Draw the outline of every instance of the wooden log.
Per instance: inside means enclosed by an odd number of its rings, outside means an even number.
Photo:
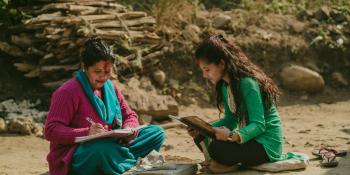
[[[69,80],[70,79],[63,79],[61,80],[48,82],[42,83],[44,87],[50,88],[53,89],[58,87],[64,83],[65,82]]]
[[[145,17],[147,16],[147,13],[145,12],[138,11],[134,11],[128,12],[130,11],[124,12],[116,12],[115,10],[111,9],[102,9],[102,12],[103,14],[118,15],[121,17],[119,18],[126,19],[132,19],[136,18]]]
[[[77,70],[79,68],[80,64],[76,64],[74,65],[62,65],[46,66],[42,66],[40,70],[40,73],[43,74],[47,74],[59,71],[70,71]]]
[[[34,47],[29,47],[26,52],[26,54],[31,55],[44,56],[45,55],[45,51],[40,50],[33,46]]]
[[[114,9],[115,10],[126,10],[126,7],[117,3],[110,2],[96,1],[81,1],[79,2],[75,2],[71,4],[73,4],[87,6],[102,7],[107,8],[109,7]]]
[[[64,20],[65,18],[59,10],[58,12],[48,13],[42,14],[36,17],[29,19],[25,21],[24,20],[24,25],[29,26],[27,25],[34,24],[42,24],[44,22],[48,22],[60,20]],[[48,23],[45,23],[45,25],[46,27]]]
[[[4,52],[9,55],[16,57],[20,57],[24,55],[23,54],[22,50],[17,47],[13,45],[11,45],[5,42],[0,41],[0,51]]]
[[[38,67],[34,69],[28,73],[24,75],[25,77],[32,78],[39,77],[40,75],[40,70]]]
[[[12,43],[22,48],[23,50],[23,48],[27,48],[31,46],[32,44],[33,46],[34,40],[33,42],[34,38],[33,37],[27,34],[23,33],[19,35],[11,35],[11,43]]]
[[[55,0],[55,2],[63,3],[76,2],[84,2],[95,1],[93,0]],[[52,3],[52,0],[34,0],[37,2],[48,3]],[[100,0],[98,1],[109,2],[115,2],[115,0]]]
[[[101,14],[95,15],[97,14],[92,15],[74,16],[68,16],[65,18],[57,18],[53,19],[53,21],[58,23],[73,24],[78,24],[84,21],[90,22],[93,23],[99,21],[99,22],[106,21],[110,21],[116,19],[118,14],[122,19],[131,19],[143,17],[147,16],[148,15],[144,12],[132,12],[120,13],[116,13],[114,10],[113,13],[107,14]]]
[[[75,5],[68,3],[51,3],[53,4],[48,4],[43,6],[41,10],[42,14],[43,13],[50,11],[56,11],[65,10],[73,12],[79,12],[87,10],[94,10],[98,9],[95,7],[80,5]]]
[[[136,18],[138,19],[130,20],[125,20],[123,21],[125,25],[129,27],[131,26],[135,26],[151,24],[155,24],[156,22],[156,21],[153,17],[149,16],[148,17]],[[98,23],[93,23],[92,26],[96,28],[105,28],[114,27],[118,28],[120,27],[124,27],[124,26],[121,21],[110,21],[106,22]]]
[[[93,35],[100,36],[104,38],[116,39],[118,37],[124,37],[128,36],[128,32],[122,31],[108,30],[104,30],[96,29],[94,34],[89,34],[93,36]],[[146,31],[130,31],[129,34],[130,34],[132,38],[139,39],[144,39],[144,41],[160,41],[161,38],[157,35],[155,33],[151,33]]]
[[[17,68],[16,69],[22,72],[29,72],[35,69],[36,67],[35,65],[24,63],[16,63],[13,65]]]
[[[67,31],[67,28],[59,28],[48,26],[47,25],[44,29],[44,31],[43,31],[45,35],[55,35],[59,33],[63,33],[66,29]]]

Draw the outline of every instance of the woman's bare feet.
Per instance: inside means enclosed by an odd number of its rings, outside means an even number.
[[[209,164],[206,168],[207,172],[213,174],[226,173],[230,172],[237,171],[239,167],[237,166],[239,165],[232,165],[230,166],[221,164],[213,160],[211,160]]]

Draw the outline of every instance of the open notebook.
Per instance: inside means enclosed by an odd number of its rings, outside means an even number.
[[[170,118],[175,119],[181,122],[194,129],[199,131],[202,135],[208,136],[212,138],[215,138],[215,131],[212,126],[212,125],[208,123],[202,119],[197,116],[189,116],[185,117],[169,115]]]
[[[88,141],[96,139],[109,137],[120,138],[126,137],[132,135],[135,129],[136,130],[144,127],[147,125],[142,125],[140,126],[135,128],[121,129],[112,130],[105,132],[92,135],[77,137],[75,139],[75,143],[79,143]]]

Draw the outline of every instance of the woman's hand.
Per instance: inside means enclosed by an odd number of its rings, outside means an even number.
[[[199,131],[194,129],[190,127],[187,127],[187,131],[190,136],[194,138],[198,136],[199,135]]]
[[[134,129],[133,132],[133,134],[131,135],[120,139],[121,143],[125,145],[129,145],[133,143],[133,141],[138,135],[139,131],[136,129]],[[131,129],[130,127],[129,129]]]
[[[106,126],[104,128],[103,125],[99,123],[95,123],[91,125],[88,132],[88,135],[92,135],[100,133],[105,132],[107,131]],[[108,126],[107,127],[108,129]]]
[[[227,141],[228,138],[230,134],[230,130],[228,128],[224,127],[214,127],[216,138],[217,140],[226,141]]]

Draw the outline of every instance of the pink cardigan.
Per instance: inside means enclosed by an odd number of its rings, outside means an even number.
[[[52,96],[50,109],[48,115],[45,125],[44,134],[45,138],[50,142],[50,151],[47,157],[49,167],[50,175],[64,175],[68,174],[73,154],[75,151],[78,145],[74,143],[75,137],[87,135],[90,124],[85,118],[88,116],[95,122],[105,125],[98,115],[89,101],[78,81],[74,78],[72,78],[55,91]],[[136,113],[130,109],[122,94],[117,89],[115,85],[115,91],[120,104],[123,120],[122,127],[136,127],[139,125]]]

